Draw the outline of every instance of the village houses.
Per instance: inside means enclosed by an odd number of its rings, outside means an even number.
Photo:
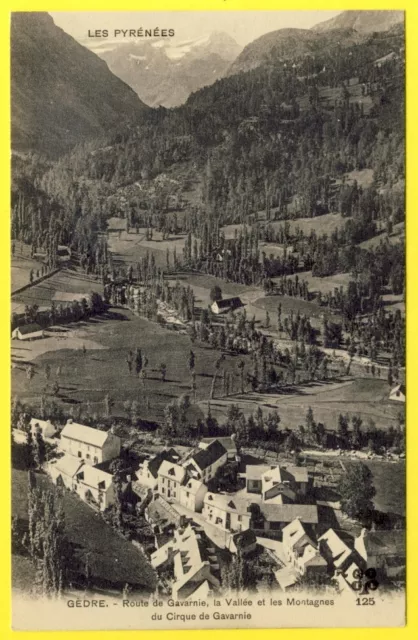
[[[109,506],[114,503],[115,497],[112,474],[87,464],[82,460],[77,457],[65,453],[62,457],[51,460],[47,466],[47,470],[52,480],[57,486],[66,488],[76,493],[84,501],[101,511],[105,510]]]
[[[201,529],[190,524],[185,527],[175,531],[172,539],[154,552],[151,556],[151,563],[154,569],[160,569],[164,566],[169,564],[173,565],[174,579],[171,586],[173,599],[206,598],[216,593],[220,586],[219,563],[214,547],[209,543]]]

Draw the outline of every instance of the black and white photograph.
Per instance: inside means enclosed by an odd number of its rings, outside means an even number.
[[[343,11],[13,12],[10,17],[11,99],[11,328],[12,617],[15,630],[276,628],[303,627],[397,627],[405,625],[406,552],[405,193],[405,64],[404,11]]]

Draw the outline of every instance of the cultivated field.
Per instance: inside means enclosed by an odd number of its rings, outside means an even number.
[[[320,292],[321,294],[334,293],[334,290],[341,287],[346,288],[352,278],[351,273],[339,273],[323,277],[322,278],[313,276],[311,271],[305,271],[298,274],[299,281],[305,280],[308,285],[309,293],[315,293]],[[324,313],[324,308],[322,308],[322,313]],[[289,277],[294,278],[294,275]]]
[[[11,259],[11,290],[14,291],[30,283],[30,273],[32,269],[35,277],[36,277],[38,271],[42,269],[43,264],[41,261],[35,260],[30,257],[30,248],[22,243],[18,242],[15,247],[15,254]]]
[[[73,297],[65,294],[74,294],[74,297],[78,299],[82,294],[88,298],[90,292],[94,291],[101,293],[103,292],[103,286],[100,280],[85,275],[74,271],[64,270],[66,271],[60,271],[38,284],[32,286],[21,293],[14,295],[12,299],[13,309],[16,313],[20,313],[24,311],[25,305],[32,305],[36,304],[40,307],[49,307],[54,299],[57,305],[66,298],[67,300]]]
[[[348,88],[350,95],[349,101],[351,105],[357,103],[363,105],[364,113],[368,114],[373,105],[373,101],[371,95],[362,95],[362,84],[358,82],[358,78],[351,78]],[[335,101],[341,99],[341,89],[338,87],[319,87],[319,97],[322,107],[334,107]],[[308,107],[308,97],[305,96],[298,101],[301,110],[306,110]]]
[[[294,220],[288,220],[290,227],[290,231],[293,235],[298,229],[302,230],[305,235],[309,235],[313,230],[318,235],[327,234],[329,237],[335,229],[339,229],[343,227],[346,221],[340,213],[330,213],[319,216],[306,218],[298,218]],[[277,229],[284,224],[284,221],[275,221],[270,223],[273,229]]]
[[[236,395],[233,401],[243,410],[246,415],[250,415],[259,406],[267,412],[276,408],[280,416],[282,428],[294,429],[304,422],[309,406],[313,411],[315,420],[324,424],[327,429],[336,429],[340,412],[350,417],[357,415],[361,417],[366,429],[370,420],[373,420],[377,428],[386,428],[397,425],[397,417],[402,408],[395,403],[388,400],[389,389],[387,384],[384,380],[366,379],[361,379],[338,382],[317,382],[306,385],[300,385],[294,388],[294,393],[287,389],[281,394],[259,394],[248,392],[244,396]],[[222,399],[218,399],[211,404],[211,413],[221,421],[225,418],[228,406],[232,399],[226,402]]]
[[[192,348],[196,357],[196,370],[197,399],[206,403],[209,397],[215,365],[220,353],[205,346],[193,345],[188,336],[164,328],[157,324],[138,317],[123,309],[111,309],[107,317],[96,318],[59,329],[56,338],[52,330],[45,339],[26,343],[13,343],[12,356],[13,362],[12,375],[13,393],[24,401],[38,405],[47,384],[51,398],[51,388],[56,380],[60,389],[54,400],[68,409],[79,405],[85,412],[88,402],[92,412],[102,417],[104,410],[104,397],[108,393],[113,401],[112,415],[125,415],[124,402],[136,400],[139,406],[138,416],[147,420],[163,420],[165,406],[172,400],[185,393],[190,394],[191,375],[188,366],[188,354]],[[147,377],[145,381],[130,373],[126,361],[130,349],[134,351],[137,347],[141,348],[143,357],[148,357]],[[238,379],[237,363],[239,358],[227,354],[221,368],[233,372]],[[26,374],[26,364],[30,360],[35,367],[35,376],[30,381]],[[166,381],[162,382],[159,370],[161,363],[165,363],[167,367]],[[50,381],[46,380],[45,369],[48,363],[52,373]],[[83,344],[87,348],[84,356],[82,349]],[[197,421],[198,412],[193,416]],[[220,379],[217,388],[221,386]]]
[[[388,237],[387,233],[381,233],[371,238],[360,243],[359,246],[364,249],[369,249],[378,247],[382,242],[389,242],[390,244],[405,243],[405,222],[401,222],[394,225],[392,233]]]
[[[153,230],[153,240],[146,240],[145,235],[146,229],[140,228],[137,233],[133,228],[128,234],[125,229],[117,232],[113,231],[108,234],[108,246],[116,263],[120,262],[130,264],[134,264],[140,261],[148,252],[154,255],[157,266],[166,267],[166,257],[167,249],[169,249],[170,255],[171,267],[173,264],[173,255],[174,249],[176,249],[177,257],[182,260],[185,235],[170,236],[167,240],[162,240],[162,234]],[[116,221],[112,224],[116,228]],[[113,218],[113,221],[122,220]]]

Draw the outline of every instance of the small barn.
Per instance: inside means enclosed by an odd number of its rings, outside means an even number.
[[[28,325],[23,325],[16,328],[12,331],[12,338],[20,340],[30,340],[42,338],[44,337],[44,331],[40,325],[36,324],[26,324]]]
[[[406,399],[406,388],[404,384],[400,384],[391,389],[389,396],[389,400],[405,403]]]
[[[56,431],[56,427],[52,424],[50,420],[44,421],[46,420],[41,420],[33,417],[30,421],[30,429],[33,437],[36,435],[37,431],[41,432],[43,438],[50,438],[54,435]]]
[[[238,309],[243,307],[244,305],[239,297],[235,297],[216,301],[211,305],[211,309],[214,314],[218,315],[227,313],[231,311],[234,311]]]
[[[71,258],[71,248],[65,245],[58,245],[57,250],[57,258],[59,263],[68,262]]]

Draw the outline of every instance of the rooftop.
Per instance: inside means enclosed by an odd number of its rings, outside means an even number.
[[[61,438],[65,437],[99,447],[102,447],[105,443],[108,437],[108,432],[93,428],[74,422],[68,422],[61,432]]]
[[[107,489],[112,483],[112,475],[102,470],[97,468],[90,465],[84,465],[77,474],[77,478],[81,480],[85,484],[96,489]]]
[[[175,463],[179,461],[180,457],[174,448],[165,449],[149,460],[148,465],[148,469],[155,479],[158,477],[158,471],[160,467],[162,462],[166,460],[170,462]]]
[[[37,418],[32,418],[30,421],[30,426],[33,427],[39,426],[42,430],[47,429],[45,428],[51,427],[56,428],[52,424],[50,420],[45,421]]]
[[[266,472],[271,471],[277,466],[275,465],[246,465],[246,473],[245,475],[247,480],[260,480],[262,475]]]
[[[196,479],[192,478],[190,478],[184,486],[190,493],[194,495],[198,493],[199,490],[204,486],[206,490],[206,485],[202,482]]]
[[[174,480],[178,482],[183,482],[186,472],[186,470],[181,466],[175,463],[170,462],[167,460],[163,460],[159,468],[158,475],[160,475]]]
[[[60,473],[62,473],[70,477],[74,477],[79,469],[84,465],[82,460],[66,453],[65,455],[50,463],[51,468],[53,467]]]
[[[292,476],[293,476],[294,480],[299,483],[304,482],[308,482],[308,470],[306,467],[296,466],[287,466],[286,468],[286,472]]]
[[[207,468],[216,461],[228,452],[223,445],[217,440],[215,440],[209,444],[207,448],[203,449],[199,449],[196,453],[193,454],[189,460],[193,460],[200,469],[203,470]]]
[[[170,509],[161,499],[157,498],[150,503],[147,507],[146,511],[150,520],[155,524],[162,526],[170,525],[170,524],[178,526],[182,517],[173,509]]]
[[[224,437],[208,438],[202,438],[199,445],[200,447],[202,444],[206,445],[211,443],[215,440],[222,444],[223,447],[228,451],[232,451],[237,452],[237,447],[234,439],[229,436]]]
[[[320,545],[320,549],[325,547],[328,552],[330,553],[332,561],[335,567],[340,567],[347,559],[352,554],[352,550],[336,532],[334,529],[330,528],[322,535],[318,538],[318,542]]]
[[[17,327],[17,328],[21,334],[26,335],[32,333],[39,332],[43,330],[41,326],[38,324],[32,323],[34,324],[28,324]]]
[[[215,302],[220,309],[227,309],[232,308],[230,307],[237,308],[243,306],[244,306],[240,298],[238,297],[230,297],[232,298],[228,298],[216,301]]]
[[[261,504],[260,509],[265,519],[270,522],[291,522],[299,517],[302,522],[312,524],[318,524],[318,510],[316,505],[286,504]]]

